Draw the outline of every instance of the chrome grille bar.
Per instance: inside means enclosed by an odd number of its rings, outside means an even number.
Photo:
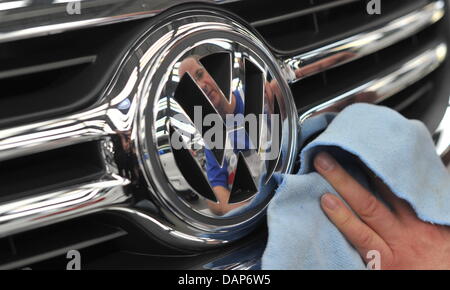
[[[435,139],[436,139],[437,151],[439,155],[443,157],[445,166],[450,166],[450,96],[447,108],[443,118],[436,132]]]
[[[30,229],[102,210],[115,205],[126,202],[128,198],[123,187],[129,184],[129,180],[114,174],[110,174],[99,181],[88,184],[31,197],[7,203],[0,204],[0,237]],[[22,155],[34,150],[50,149],[46,146],[63,146],[85,141],[78,132],[85,132],[84,138],[103,138],[103,136],[115,134],[106,123],[108,112],[102,107],[97,110],[93,110],[75,116],[79,119],[67,118],[52,122],[47,122],[0,131],[2,150],[0,156],[5,157],[5,152],[15,155]],[[300,120],[302,121],[316,114],[342,107],[356,99],[361,93],[370,93],[376,96],[372,101],[377,103],[393,95],[432,72],[444,61],[447,55],[447,45],[443,43],[439,43],[411,59],[396,70],[384,76],[375,79],[336,97],[331,100],[309,110],[301,115]],[[15,143],[7,138],[9,132],[15,132],[15,138],[22,140],[24,146],[16,149],[5,145]],[[67,135],[61,134],[53,139],[51,132],[56,128],[50,124],[57,124],[56,129],[67,133]],[[92,127],[88,120],[93,120],[101,125]],[[29,143],[26,148],[25,139]],[[38,131],[39,127],[45,130]],[[74,125],[78,130],[73,130]],[[19,132],[24,132],[23,136]]]
[[[445,4],[444,0],[437,0],[419,9],[371,31],[364,32],[311,51],[304,53],[300,55],[291,57],[284,60],[284,69],[287,80],[292,83],[313,75],[355,60],[383,49],[411,36],[442,19],[445,14]]]
[[[47,3],[38,3],[39,10],[36,9],[34,1],[21,1],[24,5],[18,9],[14,7],[1,9],[2,14],[0,18],[0,43],[35,37],[49,35],[74,30],[111,24],[140,19],[153,17],[164,11],[173,7],[191,1],[181,0],[168,0],[164,1],[144,0],[140,1],[130,0],[125,0],[121,1],[113,0],[108,1],[102,0],[91,0],[89,1],[81,1],[80,6],[82,13],[69,15],[65,8],[72,1],[50,1]],[[246,0],[199,0],[199,2],[214,4],[222,4]],[[22,25],[18,26],[17,22],[18,18],[22,21]],[[48,23],[50,18],[52,23]]]
[[[300,122],[318,114],[324,112],[337,112],[344,108],[348,105],[352,103],[364,101],[364,102],[379,103],[401,91],[407,87],[423,78],[435,70],[447,58],[447,44],[442,42],[426,50],[417,56],[404,63],[401,67],[386,75],[372,80],[348,91],[302,113],[300,117]],[[364,98],[361,100],[361,95]]]
[[[298,17],[301,17],[310,14],[316,13],[327,9],[331,9],[351,3],[355,2],[360,0],[340,0],[320,5],[310,8],[304,9],[290,13],[278,16],[268,18],[252,22],[251,25],[257,27],[271,24],[287,20]]]
[[[25,155],[88,141],[101,139],[116,134],[116,131],[128,131],[136,113],[135,103],[131,104],[131,108],[125,117],[112,106],[133,94],[137,85],[135,78],[130,78],[129,83],[117,97],[111,98],[111,102],[68,117],[0,130],[0,161]],[[128,198],[123,187],[129,184],[129,180],[113,174],[111,174],[100,180],[89,184],[81,185],[14,201],[0,204],[0,237],[102,210],[126,202]],[[341,107],[356,100],[361,93],[370,93],[376,97],[370,101],[377,103],[392,96],[435,70],[447,57],[447,45],[442,42],[415,56],[396,70],[370,81],[309,110],[300,116],[301,121],[321,112]],[[392,29],[385,31],[387,39],[376,44],[376,49],[381,49],[405,37],[407,31],[410,35],[442,18],[444,13],[443,0],[432,2],[422,9],[393,22],[388,26]],[[367,35],[377,35],[371,31],[362,38],[358,35],[350,38],[358,53],[353,57],[334,64],[339,65],[375,51],[373,47],[369,47],[364,41],[373,40]],[[327,47],[322,49],[329,54],[321,55],[309,55],[312,64],[317,64],[321,61],[345,51],[344,46],[346,39],[336,46],[338,50]],[[320,69],[327,69],[333,66],[326,66]],[[397,30],[395,28],[393,23],[397,23]],[[348,52],[355,53],[351,48]],[[304,69],[303,62],[300,69]],[[118,119],[117,123],[111,122]]]
[[[114,174],[112,174],[102,178],[101,180],[91,183],[41,195],[6,203],[0,205],[0,237],[2,237],[16,233],[47,225],[94,212],[99,210],[107,206],[116,205],[125,202],[128,198],[122,187],[130,183],[128,180]]]
[[[106,123],[106,105],[89,111],[73,115],[63,118],[26,125],[0,130],[0,161],[14,158],[29,154],[40,152],[98,139],[106,135],[105,129]]]

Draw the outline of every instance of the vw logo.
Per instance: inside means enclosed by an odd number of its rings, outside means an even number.
[[[264,63],[248,48],[236,42],[219,39],[212,39],[207,43],[201,43],[185,52],[176,61],[170,69],[169,77],[158,106],[165,109],[155,121],[162,136],[168,137],[168,143],[163,143],[167,150],[160,148],[160,158],[163,163],[166,174],[173,186],[181,192],[185,201],[203,198],[206,211],[219,216],[227,215],[235,209],[247,205],[266,183],[277,169],[281,152],[283,115],[280,109],[283,99],[278,83]]]
[[[277,62],[270,52],[254,34],[233,20],[214,13],[204,12],[199,15],[192,11],[173,16],[168,24],[162,24],[150,38],[154,41],[143,50],[139,75],[145,80],[140,88],[140,97],[137,125],[137,150],[143,174],[149,190],[157,203],[162,205],[167,220],[178,220],[172,224],[185,224],[181,233],[200,232],[202,236],[213,237],[246,232],[263,214],[274,193],[273,182],[274,175],[291,172],[296,156],[297,126],[297,114],[290,90]]]
[[[181,114],[171,116],[169,123],[172,147],[178,167],[184,176],[204,178],[205,182],[191,182],[191,187],[199,194],[220,204],[210,206],[220,214],[226,213],[232,204],[246,201],[259,191],[260,185],[264,184],[274,171],[280,155],[280,115],[276,94],[275,84],[267,81],[263,69],[246,57],[244,52],[216,52],[203,57],[193,54],[185,56],[177,66],[179,79],[174,95],[175,105]],[[215,46],[209,44],[197,47],[197,51],[213,51]],[[210,185],[201,188],[199,184]],[[269,150],[274,154],[267,154]]]

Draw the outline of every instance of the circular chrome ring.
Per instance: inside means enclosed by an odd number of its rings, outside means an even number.
[[[277,61],[263,43],[248,29],[231,18],[215,11],[193,10],[173,14],[154,26],[137,44],[128,62],[137,67],[135,101],[130,102],[132,108],[136,104],[136,117],[130,135],[130,139],[143,181],[142,185],[149,194],[147,198],[141,194],[133,206],[126,209],[114,208],[134,217],[141,224],[153,223],[153,228],[164,229],[169,235],[154,233],[163,239],[177,245],[193,247],[226,243],[237,239],[248,233],[262,217],[274,191],[273,174],[291,173],[296,154],[297,130],[297,113],[289,87],[282,75]],[[213,126],[204,126],[207,113],[217,120],[224,136],[223,147],[212,147],[206,135]],[[222,173],[229,173],[220,186],[211,178],[212,164]],[[236,115],[256,117],[256,123],[237,121],[229,123],[227,117]],[[195,107],[204,110],[200,123],[195,122]],[[157,210],[150,213],[147,200],[156,203]],[[228,195],[225,203],[217,188],[225,190]],[[175,148],[174,142],[177,138],[184,141],[181,148]],[[244,139],[242,148],[235,145]]]

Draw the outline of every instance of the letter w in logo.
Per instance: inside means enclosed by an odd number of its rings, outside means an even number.
[[[189,56],[182,61],[179,66],[179,72],[180,80],[174,94],[174,98],[200,133],[206,147],[211,151],[219,165],[223,166],[227,141],[230,131],[236,130],[235,125],[231,128],[224,119],[231,114],[244,114],[246,121],[250,117],[254,118],[257,122],[244,122],[243,127],[245,134],[248,138],[259,156],[262,132],[262,117],[264,113],[264,74],[258,67],[246,58],[240,58],[241,63],[236,63],[236,57],[232,58],[229,52],[211,54],[201,59],[196,56]],[[217,201],[210,184],[201,168],[186,149],[174,149],[173,153],[177,164],[185,179],[195,191],[206,198]],[[235,203],[246,200],[258,192],[258,185],[253,176],[245,155],[243,148],[236,148],[234,143],[233,148],[238,157],[236,167],[234,180],[231,190],[229,203]],[[179,133],[170,125],[170,135],[178,137]],[[239,87],[245,95],[237,98]],[[272,165],[265,169],[273,171],[276,167]],[[238,107],[243,107],[243,112],[235,112]],[[275,100],[275,110],[278,114],[278,105]],[[202,120],[198,119],[199,108],[201,113]]]

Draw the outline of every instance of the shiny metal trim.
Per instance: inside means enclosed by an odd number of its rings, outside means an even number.
[[[27,198],[22,199],[0,205],[0,238],[9,235],[73,218],[93,213],[101,210],[105,207],[126,202],[129,198],[123,190],[123,186],[127,185],[131,182],[115,174],[111,174],[103,177],[102,179],[95,182]]]
[[[279,22],[288,20],[294,18],[300,17],[311,14],[319,12],[324,10],[331,9],[348,4],[359,1],[361,0],[339,0],[336,1],[304,9],[281,15],[260,20],[252,22],[251,23],[252,26],[257,27],[263,26]]]
[[[76,114],[59,119],[46,121],[27,125],[0,130],[0,161],[2,161],[26,155],[59,148],[89,141],[98,140],[109,134],[107,129],[106,114],[106,106],[102,106],[86,112]]]
[[[225,254],[210,261],[206,264],[202,265],[199,269],[206,270],[261,270],[261,259],[265,250],[267,241],[265,237],[260,236],[260,237],[253,240],[248,244],[240,248],[236,249],[229,253],[225,253]]]
[[[55,192],[23,199],[9,203],[0,204],[0,237],[32,228],[99,211],[111,211],[123,213],[135,220],[145,229],[171,244],[187,248],[202,248],[225,244],[247,233],[254,220],[249,224],[244,222],[231,226],[216,226],[206,230],[194,222],[174,213],[174,209],[159,198],[158,187],[152,185],[139,194],[145,199],[131,202],[127,192],[133,181],[138,179],[131,169],[119,176],[116,164],[107,162],[108,176],[101,180],[84,186],[70,188]],[[142,166],[143,156],[137,157],[133,149],[139,146],[135,118],[139,110],[138,99],[151,81],[147,78],[157,69],[160,58],[154,59],[155,52],[165,47],[168,40],[154,37],[157,39],[145,39],[134,48],[142,44],[144,53],[140,59],[136,59],[132,49],[123,61],[101,102],[88,110],[63,118],[0,130],[0,160],[92,140],[120,139],[121,145],[116,141],[106,141],[105,160],[113,160],[118,148],[127,146],[123,153],[136,158],[137,167]],[[433,71],[443,62],[447,55],[447,44],[438,42],[435,46],[419,54],[388,75],[373,80],[308,111],[301,115],[300,123],[315,114],[339,107],[351,100],[357,100],[360,93],[370,93],[375,96],[374,102],[379,102],[393,95]],[[204,11],[199,17],[206,15],[219,21],[219,27],[229,20],[211,12]],[[248,30],[236,23],[231,23],[237,27],[240,35],[258,41]],[[118,79],[123,77],[126,81],[124,87],[118,87]]]
[[[109,209],[133,219],[152,235],[157,235],[169,244],[185,249],[198,249],[226,244],[247,234],[263,217],[269,197],[256,201],[254,206],[234,216],[216,218],[198,214],[177,199],[176,205],[167,201],[164,196],[170,193],[167,189],[168,184],[163,176],[155,178],[153,174],[163,174],[156,164],[148,161],[156,154],[152,146],[148,152],[141,149],[143,143],[152,144],[152,137],[141,139],[144,135],[142,123],[147,121],[147,106],[154,108],[155,100],[162,93],[159,89],[164,83],[159,74],[166,74],[169,66],[160,64],[164,61],[173,61],[166,55],[173,52],[173,45],[180,47],[189,43],[192,33],[196,38],[203,32],[204,41],[220,36],[231,41],[243,41],[251,46],[257,56],[262,58],[273,74],[285,96],[286,112],[289,116],[289,138],[285,138],[287,151],[285,155],[288,161],[283,172],[288,172],[294,164],[298,118],[291,92],[283,77],[274,57],[259,39],[242,25],[216,12],[199,10],[174,13],[167,21],[150,26],[144,36],[137,36],[137,40],[122,61],[109,85],[99,97],[99,101],[84,111],[61,118],[0,130],[0,161],[93,140],[99,139],[108,176],[122,178],[111,185],[101,180],[85,186],[70,188],[0,204],[0,236],[6,235],[90,213]],[[60,202],[61,198],[71,201],[69,205]],[[150,176],[144,164],[151,164]]]
[[[13,7],[1,10],[0,25],[0,43],[10,41],[59,33],[67,31],[99,26],[152,17],[168,9],[181,4],[193,3],[193,0],[144,0],[140,1],[128,0],[83,0],[79,1],[71,0],[58,1],[48,0],[41,1],[37,4],[32,1],[21,0],[23,5],[20,7]],[[65,7],[71,2],[80,2],[80,14],[68,14]],[[197,0],[200,2],[214,4],[223,4],[246,0]],[[21,20],[22,24],[18,24],[16,20]]]
[[[350,90],[323,103],[310,109],[305,112],[301,113],[300,120],[301,123],[313,116],[325,112],[338,112],[351,103],[362,102],[379,103],[394,95],[414,83],[431,73],[443,63],[447,56],[447,44],[442,42],[426,50],[417,56],[404,63],[400,67],[388,74],[377,78]]]
[[[194,247],[200,244],[207,245],[218,245],[227,242],[205,237],[198,237],[181,232],[159,221],[159,217],[153,217],[136,209],[113,205],[125,202],[128,198],[121,187],[130,184],[128,180],[113,174],[109,177],[95,183],[24,199],[0,205],[0,237],[25,230],[102,210],[116,211],[131,214],[142,224],[148,225],[150,231],[167,232],[173,242],[180,239],[184,240],[183,244]],[[59,146],[69,145],[75,142],[82,142],[86,139],[76,140],[80,138],[79,132],[90,132],[83,129],[91,127],[89,120],[93,120],[94,124],[102,124],[94,127],[93,134],[86,134],[86,138],[99,138],[108,134],[114,134],[101,116],[107,112],[103,106],[99,109],[93,110],[56,121],[49,121],[17,128],[0,131],[0,136],[12,136],[11,132],[16,131],[15,138],[23,139],[24,145],[27,141],[30,147],[22,150],[20,147],[3,149],[15,156],[29,153],[35,150],[44,150],[45,140],[54,140],[55,144],[62,142]],[[379,102],[393,95],[412,83],[424,77],[438,67],[447,56],[447,47],[445,43],[441,43],[436,46],[427,50],[418,56],[412,59],[390,74],[367,83],[335,98],[302,114],[300,118],[300,123],[315,114],[323,112],[346,103],[359,94],[366,92],[377,93],[377,98],[374,102]],[[65,124],[69,128],[65,136],[52,138],[53,130],[64,128]],[[82,120],[77,131],[71,128],[76,124],[76,116]],[[3,139],[0,143],[5,148],[7,139]],[[448,123],[443,120],[444,127],[448,127]],[[19,134],[24,131],[24,135]]]
[[[445,14],[445,1],[439,0],[431,3],[417,10],[383,25],[371,31],[364,32],[308,52],[285,59],[283,65],[287,81],[292,83],[313,75],[355,60],[383,49],[411,36],[442,19]]]
[[[161,222],[161,217],[154,215],[150,215],[147,213],[140,210],[122,206],[111,206],[104,209],[107,212],[113,212],[111,213],[121,214],[130,218],[135,222],[143,227],[144,231],[150,233],[172,245],[178,245],[182,244],[185,248],[194,249],[201,247],[213,247],[228,244],[227,240],[216,239],[205,236],[197,236],[194,231],[188,233],[177,230],[175,226]]]
[[[443,118],[435,133],[436,138],[437,138],[436,142],[436,146],[437,152],[443,159],[444,163],[447,167],[450,166],[450,96],[449,98],[448,105]]]
[[[153,139],[149,133],[143,136],[143,145],[148,139],[156,140],[158,150],[155,154],[171,188],[161,189],[169,203],[174,198],[174,194],[166,194],[167,190],[176,192],[176,198],[182,201],[183,193],[187,191],[197,195],[199,199],[194,203],[184,202],[188,207],[202,215],[216,218],[223,217],[230,218],[229,212],[250,202],[276,171],[276,165],[270,168],[266,153],[274,150],[271,164],[280,164],[284,172],[296,157],[289,158],[290,153],[281,154],[282,144],[272,146],[278,138],[272,135],[273,125],[268,118],[259,118],[264,115],[267,117],[272,114],[271,102],[276,102],[280,108],[280,126],[291,123],[287,132],[294,131],[296,126],[291,120],[297,121],[297,114],[286,115],[286,106],[283,100],[287,100],[292,97],[282,94],[282,90],[275,80],[284,78],[275,76],[266,61],[258,55],[258,51],[246,44],[246,40],[236,37],[232,39],[209,38],[205,44],[203,40],[190,44],[187,49],[173,58],[175,62],[168,72],[165,83],[156,91],[163,91],[154,107],[154,119],[140,122],[145,127],[152,123]],[[184,92],[183,97],[194,102],[196,97],[208,103],[213,115],[218,117],[217,121],[224,123],[224,146],[231,148],[223,151],[223,156],[208,160],[205,142],[202,135],[196,130],[204,130],[198,124],[194,124],[195,117],[186,113],[193,103],[177,99],[176,90],[187,83],[191,83],[199,95],[190,95]],[[245,182],[253,182],[256,190],[250,194],[247,192],[242,199],[237,202],[230,201],[218,203],[214,199],[221,194],[216,192],[208,176],[207,162],[216,162],[223,165],[228,158],[227,172],[236,172],[240,159],[247,169],[247,174],[252,177]],[[260,97],[260,104],[253,113],[260,119],[259,135],[259,147],[238,150],[233,142],[232,132],[247,130],[242,122],[230,123],[226,124],[225,115],[234,116],[232,112],[226,112],[223,105],[238,99],[234,96],[238,92],[244,107],[253,100]],[[170,126],[177,132],[190,132],[186,136],[185,145],[193,144],[190,148],[194,154],[184,150],[192,161],[192,166],[184,169],[190,172],[195,165],[210,190],[209,196],[196,189],[182,169],[183,164],[179,164],[171,142]],[[226,80],[228,88],[219,88],[216,83],[220,79],[214,80],[206,68],[196,62],[188,62],[193,55],[205,59],[218,56],[227,63],[228,70],[226,75],[216,76]],[[246,71],[251,71],[252,66],[261,79],[259,94],[253,94],[245,89],[252,85],[245,79]],[[241,172],[240,176],[236,176],[232,186],[226,189],[233,198],[239,194],[233,186],[240,183],[236,182],[245,172]],[[223,103],[213,103],[214,98],[209,96],[206,86],[212,91],[216,91]],[[202,80],[191,77],[195,75],[195,68],[202,69],[205,76]],[[180,74],[178,67],[191,67],[191,71]],[[149,168],[155,167],[155,160],[144,162]],[[264,88],[273,87],[270,97]],[[289,140],[291,134],[285,134],[285,141]],[[147,151],[149,146],[145,145],[141,151]],[[206,104],[203,109],[210,110]],[[140,132],[148,132],[144,128]],[[287,84],[284,89],[289,90]]]
[[[145,69],[140,69],[144,75],[142,101],[139,105],[137,128],[136,151],[143,153],[139,155],[139,161],[140,167],[148,184],[151,184],[152,194],[161,206],[177,219],[182,220],[185,225],[183,232],[193,232],[192,237],[204,237],[217,240],[221,243],[232,241],[242,236],[263,217],[267,204],[267,198],[270,194],[259,199],[255,199],[255,203],[249,203],[250,207],[244,208],[235,214],[224,217],[211,217],[195,211],[180,200],[167,178],[162,169],[163,164],[158,158],[157,149],[154,142],[156,135],[154,125],[152,128],[153,119],[156,114],[147,108],[158,108],[156,103],[161,96],[171,71],[167,67],[173,67],[179,60],[179,55],[189,51],[199,43],[220,38],[234,42],[249,45],[258,52],[257,57],[264,59],[274,75],[274,80],[278,81],[286,101],[286,115],[290,117],[285,122],[290,129],[284,138],[286,146],[284,158],[288,162],[283,162],[283,172],[289,172],[292,168],[296,154],[294,151],[296,147],[296,128],[298,120],[294,102],[289,88],[282,76],[276,61],[270,52],[256,36],[245,27],[233,21],[218,14],[211,17],[200,13],[201,11],[194,11],[195,17],[182,17],[183,13],[177,14],[177,20],[162,28],[157,42],[152,45],[149,50],[152,54],[145,55]],[[160,64],[164,62],[168,63],[162,67],[153,64]],[[210,244],[199,244],[199,246],[209,246]],[[153,139],[147,134],[153,134]],[[164,38],[164,42],[158,40]],[[171,216],[170,221],[175,219]]]

